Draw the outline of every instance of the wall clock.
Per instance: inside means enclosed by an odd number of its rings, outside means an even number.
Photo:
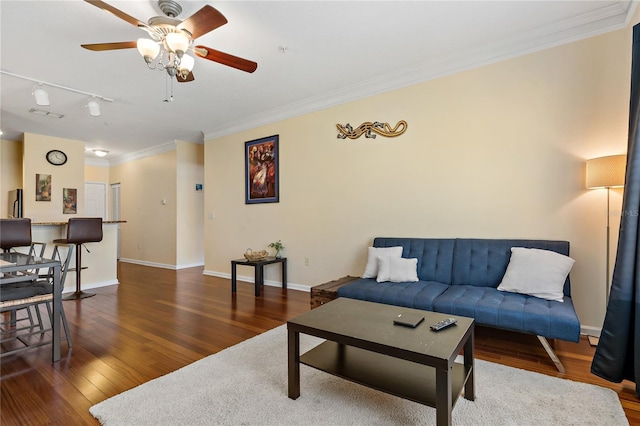
[[[59,166],[65,164],[67,161],[67,155],[63,152],[59,150],[51,150],[46,154],[46,158],[49,163],[53,165]]]

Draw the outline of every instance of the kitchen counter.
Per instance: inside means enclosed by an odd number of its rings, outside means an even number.
[[[66,226],[68,222],[64,221],[66,222],[32,222],[32,226]],[[126,223],[126,221],[103,221],[103,224],[125,223]]]
[[[82,290],[88,290],[99,287],[118,284],[117,271],[119,224],[127,221],[103,221],[103,240],[99,242],[87,243],[82,246],[82,266],[87,268],[82,270]],[[66,238],[66,228],[67,222],[32,222],[32,241],[48,243],[44,257],[50,256],[54,247],[52,240]],[[75,291],[75,271],[69,271],[64,284],[63,293]],[[75,254],[72,261],[71,268],[75,268]]]

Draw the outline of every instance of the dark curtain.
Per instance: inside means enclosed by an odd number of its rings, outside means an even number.
[[[640,136],[638,132],[640,117],[640,24],[633,27],[632,65],[629,134],[626,176],[619,239],[610,295],[602,331],[591,367],[591,373],[613,382],[620,382],[625,379],[636,383],[636,394],[640,396],[640,238],[639,226],[640,206]]]

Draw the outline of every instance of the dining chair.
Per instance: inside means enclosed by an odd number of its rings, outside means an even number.
[[[0,343],[5,344],[11,341],[19,341],[23,346],[0,352],[0,357],[11,355],[26,349],[50,343],[42,340],[33,344],[31,337],[41,335],[52,330],[53,321],[51,304],[54,299],[53,271],[49,269],[48,274],[35,281],[20,286],[3,288],[0,294],[0,313],[12,310],[12,319],[0,323]],[[73,245],[67,244],[55,244],[51,259],[60,261],[60,293],[62,293],[73,252]],[[60,314],[68,347],[72,348],[72,341],[64,309],[61,303]],[[48,327],[46,329],[39,309],[42,304],[46,305],[49,321]],[[23,310],[27,313],[25,318],[13,317],[18,310]],[[38,321],[34,322],[30,309],[32,306],[35,310]],[[20,322],[28,319],[28,324],[23,326]]]
[[[0,219],[0,249],[6,253],[13,251],[20,248],[28,248],[28,255],[43,257],[47,243],[32,242],[32,230],[30,218],[12,218],[10,219]],[[12,288],[21,287],[28,285],[33,281],[38,279],[38,269],[26,272],[23,281],[6,286],[2,288],[3,298],[9,298],[14,299],[22,296],[26,297],[27,290],[23,291],[11,290]],[[23,308],[16,308],[12,310],[6,309],[11,312],[11,318],[9,323],[15,323],[17,314],[17,310]],[[30,326],[34,325],[30,310],[27,308],[27,312],[30,322]]]

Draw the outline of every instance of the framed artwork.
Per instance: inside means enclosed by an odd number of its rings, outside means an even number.
[[[36,185],[35,190],[36,197],[36,201],[51,201],[51,175],[45,174],[36,174],[35,185]]]
[[[250,204],[279,202],[279,163],[278,158],[279,150],[278,145],[279,139],[279,135],[272,136],[245,142],[245,203]]]
[[[63,214],[77,214],[77,189],[73,188],[63,188]]]

